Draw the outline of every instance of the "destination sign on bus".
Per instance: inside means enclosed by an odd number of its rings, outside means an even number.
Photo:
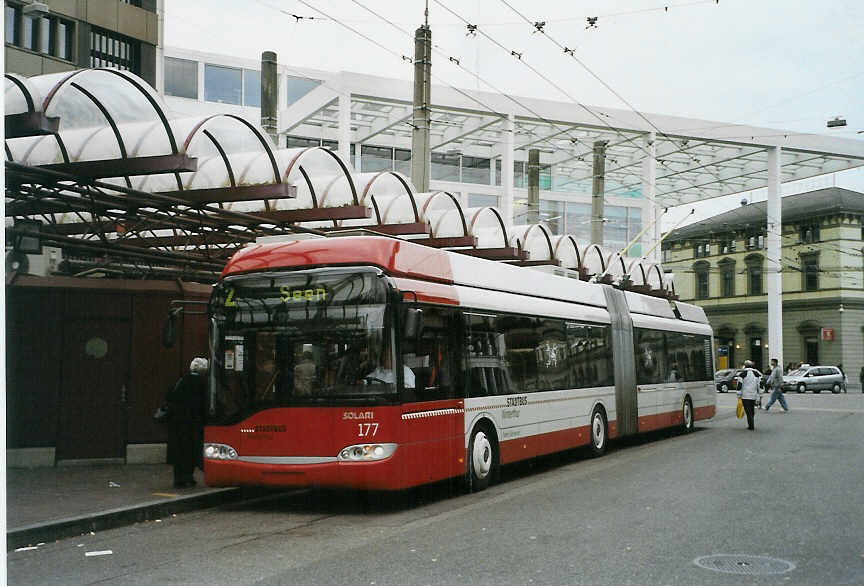
[[[279,295],[281,302],[285,304],[306,301],[325,301],[327,297],[327,293],[326,289],[322,287],[308,288],[293,288],[286,286],[282,286],[279,290]],[[235,289],[232,287],[227,289],[227,294],[225,300],[225,307],[236,307],[235,296]]]
[[[324,288],[302,288],[292,289],[286,286],[282,286],[280,289],[280,297],[283,303],[303,301],[322,301],[326,300],[327,293]]]

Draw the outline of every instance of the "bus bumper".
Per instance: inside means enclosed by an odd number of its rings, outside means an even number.
[[[272,464],[256,463],[233,460],[205,460],[204,467],[205,483],[211,487],[234,486],[315,487],[336,487],[356,489],[385,490],[398,490],[406,487],[400,485],[400,480],[403,476],[396,455],[384,460],[368,462],[343,462],[339,461],[316,464]]]

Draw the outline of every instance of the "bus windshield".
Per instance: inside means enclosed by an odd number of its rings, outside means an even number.
[[[262,409],[284,406],[389,402],[397,400],[391,318],[387,303],[387,284],[376,269],[353,269],[349,273],[344,269],[321,269],[288,273],[269,273],[230,277],[217,285],[211,298],[211,385],[210,422],[224,424],[238,421]]]

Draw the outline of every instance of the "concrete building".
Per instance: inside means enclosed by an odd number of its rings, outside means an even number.
[[[859,372],[864,364],[864,194],[835,187],[782,198],[781,264],[783,323],[783,355],[786,362],[834,365],[842,364],[851,382],[857,385]],[[749,358],[762,370],[774,355],[768,343],[767,318],[766,201],[743,206],[708,219],[673,231],[663,242],[663,266],[674,272],[676,291],[682,300],[704,307],[714,329],[718,369],[725,364],[737,365]]]
[[[5,71],[20,74],[26,77],[93,67],[110,67],[134,72],[155,87],[161,60],[159,53],[161,34],[159,25],[162,15],[162,0],[5,0]]]

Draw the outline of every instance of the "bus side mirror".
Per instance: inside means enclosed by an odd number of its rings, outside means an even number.
[[[423,310],[416,308],[407,308],[405,316],[405,334],[406,338],[419,340],[422,334],[423,328]]]
[[[162,343],[164,347],[169,348],[173,347],[177,336],[177,326],[178,316],[182,310],[182,308],[174,308],[169,311],[168,318],[163,326],[162,337]]]

